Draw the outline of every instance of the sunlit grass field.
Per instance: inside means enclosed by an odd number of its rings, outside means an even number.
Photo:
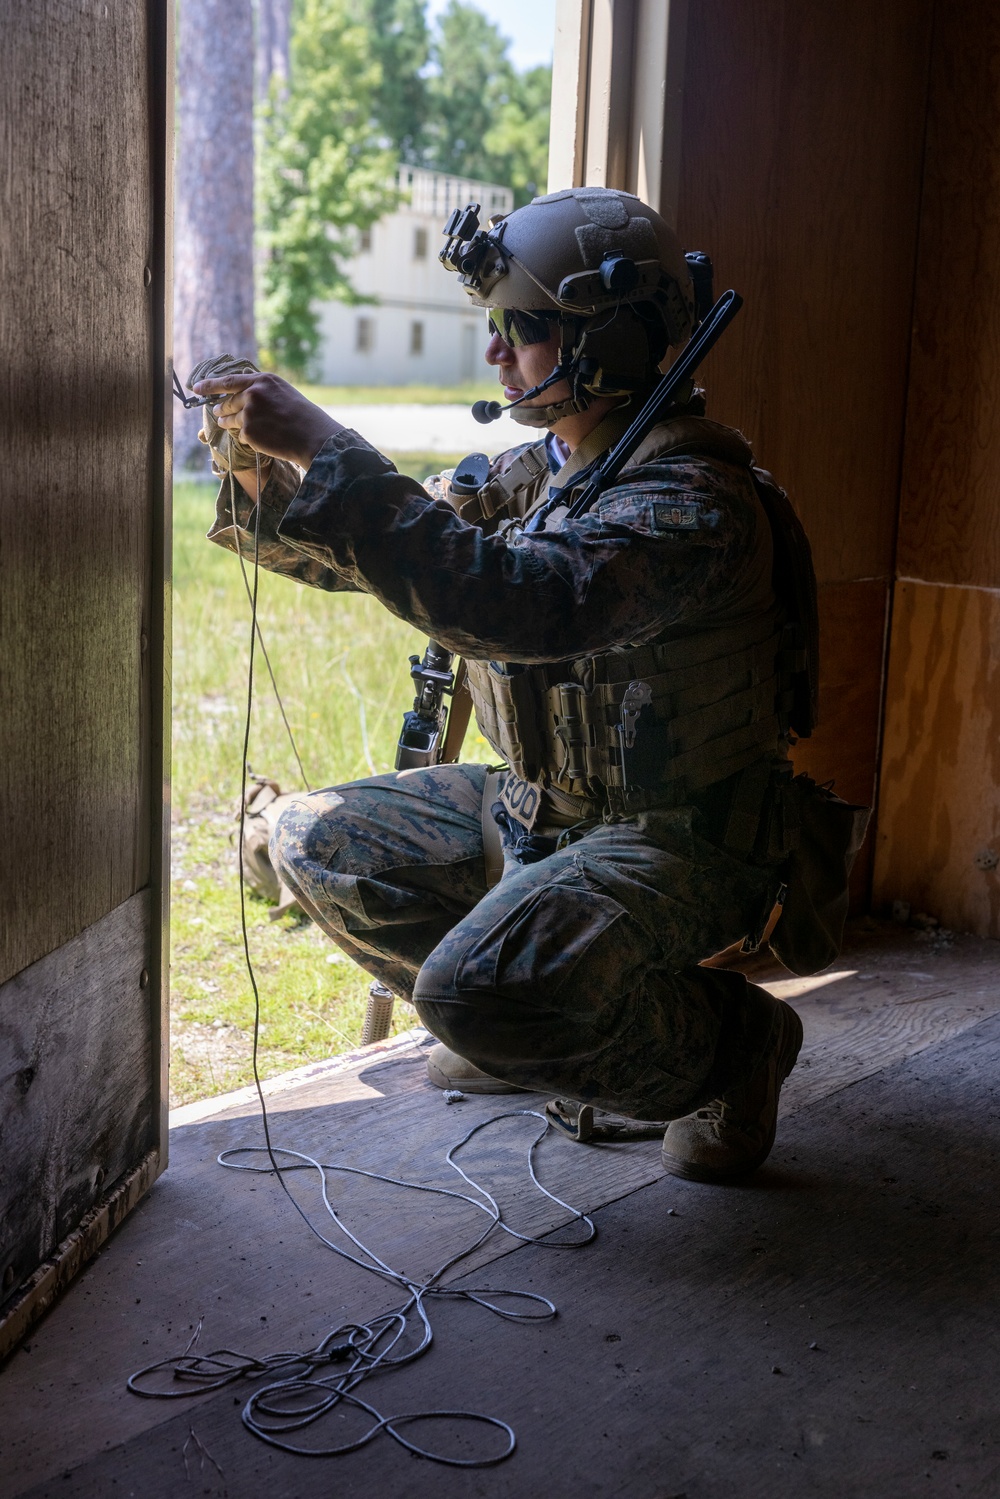
[[[171,1102],[177,1104],[242,1085],[251,1079],[252,996],[242,957],[235,842],[249,639],[249,608],[236,557],[203,539],[214,515],[215,487],[188,482],[174,489],[172,984]],[[320,787],[392,769],[402,713],[412,705],[408,655],[423,650],[425,640],[364,595],[329,594],[260,572],[258,619],[311,787]],[[310,923],[289,916],[272,923],[268,904],[249,894],[250,940],[262,996],[261,1062],[264,1076],[349,1049],[359,1043],[369,979]],[[249,764],[293,791],[301,780],[259,652]],[[455,463],[460,456],[396,454],[397,466],[419,478]],[[467,740],[465,758],[489,758],[473,728]],[[415,1022],[412,1009],[398,1002],[393,1025],[403,1030]]]

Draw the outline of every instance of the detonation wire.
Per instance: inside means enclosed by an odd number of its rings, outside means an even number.
[[[235,548],[245,589],[251,608],[257,638],[268,672],[273,690],[290,744],[295,759],[301,776],[303,788],[308,793],[311,789],[277,683],[276,678],[257,617],[255,597],[252,593],[240,542],[232,468],[230,471],[230,510]],[[262,502],[260,454],[256,460],[257,497],[256,502],[255,547],[259,552],[259,525]]]
[[[228,1149],[216,1158],[226,1168],[273,1176],[310,1233],[337,1256],[408,1293],[403,1304],[366,1324],[344,1323],[330,1331],[313,1349],[277,1352],[260,1358],[225,1348],[202,1354],[197,1351],[203,1318],[183,1352],[149,1364],[127,1378],[128,1390],[147,1398],[183,1398],[218,1390],[238,1379],[272,1376],[271,1381],[253,1392],[242,1409],[242,1422],[256,1437],[286,1452],[306,1456],[334,1456],[357,1450],[383,1431],[411,1453],[445,1465],[468,1468],[493,1466],[514,1452],[517,1436],[507,1421],[480,1412],[431,1409],[385,1416],[355,1393],[364,1380],[378,1372],[407,1365],[429,1349],[434,1337],[426,1302],[433,1297],[470,1301],[511,1322],[547,1321],[558,1314],[554,1302],[538,1293],[500,1288],[443,1286],[442,1277],[477,1250],[497,1228],[523,1243],[556,1249],[580,1249],[597,1237],[594,1220],[547,1189],[536,1176],[535,1151],[550,1127],[545,1115],[529,1109],[507,1111],[475,1125],[445,1153],[445,1161],[484,1202],[460,1190],[435,1187],[340,1163],[324,1163],[305,1153],[274,1144],[259,1070],[260,994],[249,946],[244,875],[243,842],[256,641],[262,644],[257,619],[259,576],[261,486],[258,454],[252,585],[246,580],[252,613],[241,773],[239,860],[240,914],[243,951],[254,1000],[252,1067],[266,1144]],[[328,1173],[340,1173],[466,1203],[488,1216],[487,1226],[474,1240],[451,1255],[425,1280],[415,1279],[389,1265],[349,1228],[330,1199]],[[568,1241],[524,1234],[507,1223],[495,1197],[464,1170],[455,1157],[477,1134],[506,1119],[533,1118],[541,1125],[527,1149],[527,1168],[535,1189],[571,1216],[550,1233],[581,1223],[585,1237]],[[462,1458],[431,1451],[410,1440],[398,1428],[428,1419],[470,1423],[496,1428],[507,1438],[504,1450],[484,1457]],[[372,1425],[356,1440],[325,1447],[299,1445],[287,1438],[345,1404],[370,1416]],[[359,1253],[353,1254],[318,1229],[287,1184],[285,1176],[301,1170],[317,1173],[322,1204],[332,1223]],[[156,1386],[156,1377],[167,1375],[187,1388],[167,1389]],[[539,1310],[514,1310],[502,1303],[532,1302]],[[417,1342],[403,1347],[414,1318],[417,1324]],[[236,1158],[266,1155],[269,1164],[255,1165]],[[334,1364],[346,1364],[342,1373],[319,1374]],[[236,514],[230,475],[232,514]]]

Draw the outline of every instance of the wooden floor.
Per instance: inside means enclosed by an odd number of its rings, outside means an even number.
[[[558,1319],[533,1327],[502,1321],[465,1301],[434,1305],[435,1347],[410,1368],[372,1382],[362,1393],[383,1411],[470,1408],[504,1417],[518,1432],[514,1457],[493,1469],[461,1470],[414,1459],[383,1433],[362,1451],[340,1459],[297,1458],[266,1447],[240,1424],[246,1386],[187,1401],[142,1401],[124,1391],[125,1376],[140,1365],[182,1348],[202,1317],[201,1346],[262,1352],[313,1345],[333,1323],[370,1318],[399,1295],[334,1257],[306,1233],[271,1179],[223,1171],[214,1160],[222,1148],[260,1140],[254,1109],[238,1102],[172,1131],[172,1168],[0,1375],[0,1495],[111,1496],[442,1496],[658,1499],[910,1499],[919,1495],[1000,1495],[1000,1209],[1000,946],[967,938],[943,949],[905,929],[870,925],[854,932],[844,959],[815,981],[763,979],[801,1011],[807,1036],[801,1060],[784,1093],[784,1118],[770,1164],[743,1188],[711,1188],[663,1176],[656,1141],[589,1147],[548,1136],[539,1153],[541,1177],[566,1199],[595,1212],[598,1240],[577,1253],[489,1240],[455,1283],[540,1291],[558,1304]],[[485,1097],[450,1106],[425,1081],[417,1043],[274,1095],[274,1140],[331,1159],[446,1184],[443,1151],[472,1125],[511,1103]],[[472,1228],[472,1211],[342,1177],[336,1195],[350,1222],[411,1275],[431,1269]],[[525,1232],[543,1233],[563,1215],[527,1195],[522,1155],[532,1121],[508,1120],[480,1138],[469,1154]]]

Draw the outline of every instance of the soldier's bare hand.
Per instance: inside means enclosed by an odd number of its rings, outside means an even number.
[[[279,376],[269,373],[253,373],[200,381],[192,387],[199,396],[219,395],[219,402],[213,405],[213,415],[220,426],[235,433],[243,442],[264,455],[291,461],[306,469],[327,439],[344,428]]]

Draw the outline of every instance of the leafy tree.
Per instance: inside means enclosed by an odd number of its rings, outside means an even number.
[[[388,143],[403,161],[413,165],[420,161],[426,146],[426,128],[428,109],[428,91],[425,73],[430,53],[430,37],[425,14],[426,0],[364,0],[372,53],[381,70],[381,81],[375,106],[378,125]]]
[[[484,142],[500,107],[511,98],[515,74],[506,56],[506,44],[498,29],[474,5],[453,0],[439,17],[433,47],[434,72],[429,79],[428,164],[462,176],[480,176],[489,160]]]
[[[262,111],[260,164],[258,174],[259,238],[262,254],[258,311],[263,359],[300,377],[308,373],[319,343],[318,320],[312,308],[314,300],[331,297],[351,303],[360,302],[342,268],[356,249],[356,230],[368,227],[395,206],[394,154],[385,144],[375,114],[375,100],[382,82],[382,70],[370,44],[371,34],[357,5],[348,0],[299,0],[294,13],[290,83],[285,94],[274,88]]]
[[[431,51],[434,70],[428,80],[426,144],[422,163],[454,174],[502,183],[513,188],[518,205],[544,188],[547,171],[549,107],[551,91],[551,67],[537,67],[520,76],[507,55],[508,43],[497,26],[466,0],[452,0],[439,17]]]
[[[501,104],[484,141],[495,175],[490,179],[512,187],[517,207],[547,190],[549,127],[552,79],[552,66],[538,66],[516,76],[510,98]]]

